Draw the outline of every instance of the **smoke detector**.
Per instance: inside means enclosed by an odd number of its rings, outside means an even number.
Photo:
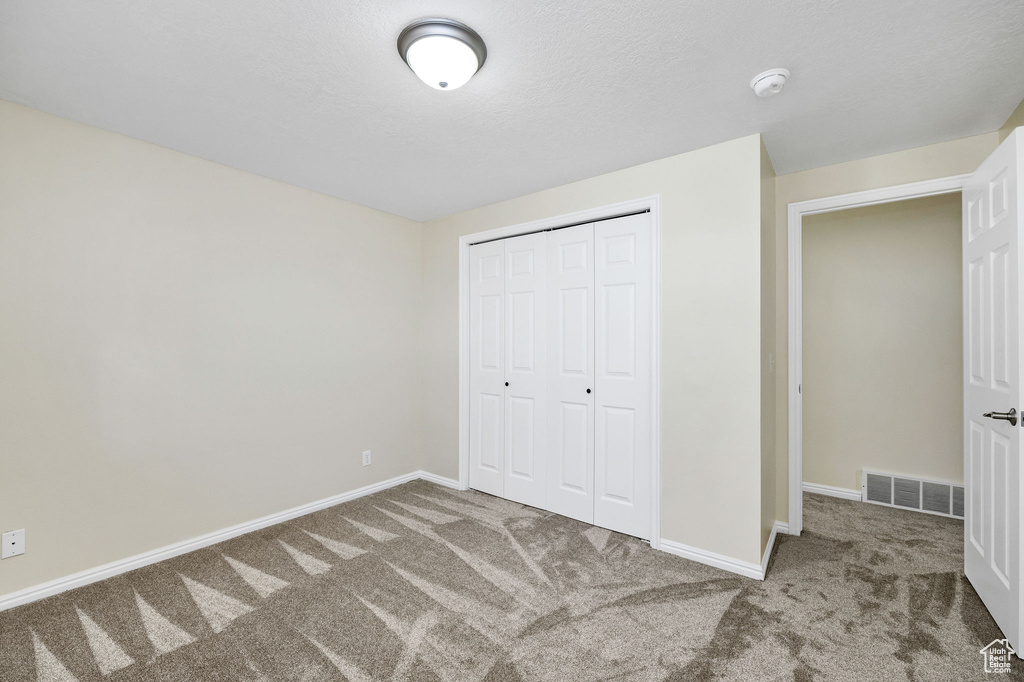
[[[764,72],[754,77],[750,82],[750,86],[758,97],[764,98],[772,96],[779,93],[783,88],[791,73],[786,69],[776,68]]]

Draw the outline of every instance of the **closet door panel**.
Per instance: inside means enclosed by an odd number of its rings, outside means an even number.
[[[548,277],[548,417],[548,443],[547,510],[591,523],[594,519],[594,225],[588,224],[547,233]]]
[[[505,439],[504,497],[524,504],[544,508],[546,495],[545,479],[547,435],[546,431],[547,333],[546,234],[539,233],[504,239],[505,259],[506,343]]]
[[[563,490],[589,497],[591,469],[591,444],[592,410],[588,404],[562,400],[559,405],[561,431],[559,444],[560,450],[559,485]],[[581,512],[580,516],[587,516]]]
[[[505,269],[504,243],[499,241],[471,246],[470,253],[470,487],[481,491],[500,496],[504,493],[503,478],[505,439]]]
[[[652,253],[649,214],[640,214],[595,223],[595,360],[596,366],[595,525],[649,539],[651,516],[651,354],[652,290],[651,283]]]

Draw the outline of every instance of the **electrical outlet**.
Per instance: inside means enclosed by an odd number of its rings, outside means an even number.
[[[362,464],[364,467],[370,465],[372,456],[370,450],[362,451]]]
[[[2,550],[0,550],[0,559],[5,559],[20,555],[25,553],[25,530],[22,529],[3,533],[0,539],[2,542]]]

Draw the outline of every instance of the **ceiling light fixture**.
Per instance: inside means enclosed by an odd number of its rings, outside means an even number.
[[[417,21],[404,28],[398,39],[398,50],[403,59],[416,75],[429,86],[441,90],[453,90],[465,84],[482,66],[486,58],[486,47],[481,37],[466,25],[449,19],[431,18]]]

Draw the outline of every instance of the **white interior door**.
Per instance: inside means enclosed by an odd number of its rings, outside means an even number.
[[[596,396],[595,483],[595,525],[650,540],[651,514],[651,447],[652,287],[650,214],[645,213],[595,223],[595,392]]]
[[[1020,531],[1020,422],[993,418],[1020,407],[1020,305],[1019,254],[1022,225],[1020,206],[1021,187],[1022,129],[1018,128],[974,173],[963,190],[964,249],[963,254],[965,357],[965,573],[1012,646],[1021,652]]]
[[[505,439],[504,498],[543,509],[546,497],[545,475],[546,463],[546,387],[547,324],[546,311],[547,291],[545,273],[547,242],[545,232],[504,239],[505,263],[506,352],[505,391]]]
[[[470,420],[469,429],[470,451],[470,487],[500,497],[504,492],[504,435],[505,405],[504,351],[505,347],[504,318],[505,281],[504,270],[504,241],[495,241],[470,247]]]
[[[594,296],[594,224],[588,224],[547,232],[548,252],[548,435],[547,510],[589,523],[594,522]]]

